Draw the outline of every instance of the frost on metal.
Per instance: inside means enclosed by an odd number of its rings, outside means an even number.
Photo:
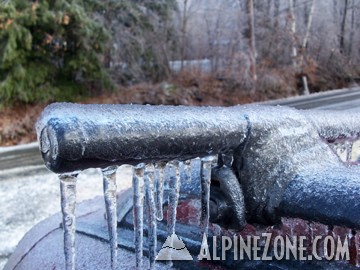
[[[218,107],[209,108],[205,107],[169,106],[117,105],[86,105],[63,103],[56,103],[46,107],[36,125],[40,147],[45,163],[50,170],[59,173],[81,170],[90,167],[105,167],[116,164],[135,164],[145,161],[151,161],[160,159],[169,160],[180,158],[187,159],[224,152],[229,149],[238,147],[245,138],[247,123],[241,111],[241,107],[224,108]]]
[[[143,268],[144,229],[147,228],[150,268],[154,267],[157,242],[157,223],[165,217],[169,234],[176,232],[177,208],[180,200],[185,197],[196,198],[200,201],[199,221],[204,232],[208,230],[210,221],[224,225],[222,209],[227,209],[233,219],[231,226],[237,229],[243,228],[247,222],[273,224],[281,222],[282,217],[295,217],[329,224],[360,229],[360,169],[349,164],[356,161],[354,149],[360,134],[359,114],[319,111],[299,111],[285,107],[239,106],[226,108],[216,107],[154,106],[130,105],[85,105],[58,103],[49,106],[45,109],[36,126],[41,153],[48,168],[57,173],[71,173],[92,167],[103,168],[105,197],[113,268],[117,267],[115,260],[117,250],[116,233],[116,202],[115,167],[124,164],[134,165],[133,188],[134,245],[136,257],[136,267]],[[65,251],[68,269],[72,269],[74,260],[74,241],[75,219],[73,213],[76,182],[61,177],[65,238]],[[224,193],[222,206],[217,209],[209,209],[214,187]],[[162,211],[165,203],[168,210]]]
[[[318,132],[321,137],[328,140],[334,140],[342,138],[351,139],[358,139],[360,135],[360,128],[359,113],[350,112],[344,111],[327,111],[314,110],[310,111],[301,111],[310,121],[314,126]]]

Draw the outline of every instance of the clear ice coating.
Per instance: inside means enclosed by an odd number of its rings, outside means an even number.
[[[144,178],[145,195],[146,205],[146,213],[148,233],[149,258],[150,264],[150,269],[154,269],[155,262],[157,243],[157,220],[156,216],[157,212],[154,195],[154,173],[155,169],[153,164],[147,164],[145,167]]]
[[[181,182],[181,187],[180,192],[183,193],[187,193],[191,192],[192,187],[193,185],[192,186],[191,164],[191,160],[187,160],[183,162],[180,162],[179,166]]]
[[[65,258],[66,270],[75,270],[75,217],[76,195],[76,185],[77,175],[62,174],[64,175],[59,175],[60,182],[61,200],[61,206],[63,222],[64,238],[64,250]]]
[[[133,167],[133,211],[134,233],[134,239],[136,262],[136,269],[142,269],[143,263],[143,219],[144,197],[144,174],[145,164],[141,163]]]
[[[109,167],[115,160],[119,164],[130,162],[134,164],[143,160],[162,160],[189,159],[210,154],[214,154],[238,147],[245,140],[248,125],[241,106],[225,108],[221,107],[161,106],[125,105],[108,105],[56,103],[45,108],[36,125],[39,142],[48,136],[48,140],[41,149],[45,161],[48,167],[55,172],[60,173],[85,169],[93,165],[96,161],[100,163],[109,162]],[[55,156],[48,149],[54,147],[56,141],[57,150]],[[48,129],[54,131],[54,136],[48,133]]]
[[[117,267],[117,210],[116,189],[117,191],[116,180],[116,176],[117,166],[112,166],[102,170],[103,178],[104,199],[105,201],[106,212],[108,228],[110,244],[111,254],[111,269],[116,269]]]
[[[350,113],[346,111],[333,111],[311,110],[305,110],[300,112],[307,117],[307,119],[311,121],[316,128],[319,135],[323,138],[327,139],[350,138],[354,139],[359,138],[360,134],[359,114],[352,112]]]
[[[179,164],[181,180],[180,192],[180,196],[186,198],[200,198],[201,190],[201,188],[199,184],[201,163],[200,158],[195,158],[197,159],[186,160],[182,162]]]
[[[187,160],[182,163],[182,166],[183,164],[182,169],[184,177],[184,182],[188,182],[187,183],[191,182],[191,160]]]
[[[156,218],[159,222],[163,220],[163,204],[164,184],[164,179],[165,181],[164,175],[164,171],[166,166],[166,162],[159,162],[155,164],[154,182],[155,188],[155,192],[156,214]]]
[[[205,234],[209,233],[208,232],[209,221],[210,213],[209,205],[210,199],[210,195],[211,175],[211,171],[212,163],[214,158],[211,156],[207,156],[209,157],[202,158],[201,161],[201,225]]]
[[[145,206],[147,223],[150,269],[154,269],[157,249],[157,221],[163,220],[163,209],[164,193],[168,204],[166,219],[168,235],[173,235],[175,232],[177,208],[180,194],[180,181],[186,179],[181,179],[180,168],[184,169],[189,178],[191,178],[190,171],[191,160],[184,163],[175,160],[167,163],[163,162],[159,162],[154,165],[141,163],[133,168],[133,205],[135,245],[136,263],[136,267],[140,270],[143,266],[143,235],[144,223],[143,211]]]

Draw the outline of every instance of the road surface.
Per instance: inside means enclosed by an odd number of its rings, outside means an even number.
[[[309,109],[332,110],[341,110],[360,111],[360,86],[355,88],[343,89],[324,92],[308,95],[309,96],[294,97],[283,99],[266,102],[263,102],[263,104],[288,106],[293,107],[299,109]]]

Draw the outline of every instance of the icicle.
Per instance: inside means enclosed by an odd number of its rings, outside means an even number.
[[[157,223],[156,216],[157,212],[154,195],[154,166],[151,164],[147,164],[145,168],[144,179],[145,192],[146,204],[146,209],[148,233],[149,257],[150,265],[150,269],[154,269],[155,262],[157,243]]]
[[[350,162],[352,157],[352,153],[353,143],[352,141],[347,141],[346,144],[346,162]]]
[[[116,269],[117,265],[117,215],[116,188],[117,190],[116,183],[116,174],[117,166],[112,166],[103,170],[102,169],[103,179],[103,184],[105,204],[106,210],[107,220],[109,235],[111,254],[111,269]]]
[[[64,252],[65,256],[66,270],[75,270],[75,216],[76,194],[76,185],[77,175],[70,175],[59,175],[61,195],[61,205],[63,222],[64,238]]]
[[[201,225],[206,235],[208,232],[209,218],[210,212],[209,207],[210,195],[211,173],[211,167],[213,159],[212,155],[207,157],[201,159]]]
[[[167,221],[167,231],[169,235],[173,236],[175,233],[176,220],[178,200],[179,200],[180,188],[180,174],[179,165],[180,165],[179,161],[170,161],[168,164],[166,179],[166,183],[168,188],[168,198]],[[167,262],[167,267],[172,267],[172,262],[171,260]],[[173,247],[173,238],[171,236],[169,245]],[[169,253],[170,259],[172,256],[171,254],[174,249],[170,249],[170,255]]]
[[[180,196],[180,198],[200,198],[200,186],[198,183],[199,181],[195,182],[200,178],[200,159],[194,159],[192,160],[187,160],[183,162],[180,162],[179,166],[181,183]]]
[[[339,154],[337,152],[337,144],[335,143],[330,143],[328,144],[332,150],[335,154]]]
[[[182,179],[182,181],[190,184],[191,180],[191,160],[187,160],[183,162],[181,167],[182,171],[183,172],[179,174],[182,175],[183,175],[184,179]]]
[[[136,269],[142,269],[143,263],[143,209],[144,203],[143,205],[144,199],[144,169],[145,165],[142,163],[133,168],[133,212],[134,234],[134,239],[136,262]]]
[[[342,142],[338,144],[339,154],[341,154],[345,153],[346,149],[346,142]]]
[[[169,172],[169,177],[168,181],[169,189],[168,207],[167,216],[167,225],[168,235],[171,235],[175,233],[176,218],[178,201],[179,198],[180,184],[179,161],[172,161],[168,163],[169,169],[168,174]]]
[[[158,221],[162,221],[163,219],[163,203],[164,183],[164,171],[166,164],[165,162],[160,162],[155,164],[155,172],[154,176],[156,195],[156,217]]]

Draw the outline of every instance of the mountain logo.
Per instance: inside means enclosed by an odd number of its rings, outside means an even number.
[[[168,261],[183,260],[188,260],[186,261],[193,260],[193,259],[185,245],[183,241],[180,239],[178,237],[174,232],[171,236],[168,236],[160,251],[159,252],[156,257],[156,260],[161,261]]]

